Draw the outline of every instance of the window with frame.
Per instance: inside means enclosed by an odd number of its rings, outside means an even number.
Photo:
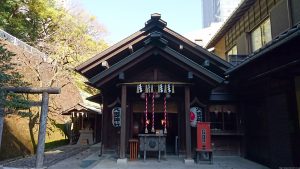
[[[227,61],[230,62],[230,55],[237,55],[237,46],[236,45],[234,46],[227,52],[226,57]]]
[[[255,29],[251,32],[251,40],[252,50],[253,52],[257,50],[263,46],[267,43],[272,40],[271,29],[270,17],[263,22]]]
[[[211,105],[209,109],[210,115],[211,129],[218,131],[236,131],[237,129],[237,118],[235,108],[233,105]]]

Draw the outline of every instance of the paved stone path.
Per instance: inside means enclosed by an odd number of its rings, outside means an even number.
[[[80,153],[89,148],[88,146],[81,146],[71,145],[67,145],[65,146],[64,146],[45,152],[44,166],[48,167],[70,157]],[[5,162],[0,165],[3,165],[5,167],[10,167],[23,168],[27,167],[28,168],[35,167],[35,164],[36,156],[29,156],[29,157],[18,159],[13,161]]]
[[[192,164],[188,165],[184,164],[183,159],[176,156],[167,156],[167,158],[159,162],[155,159],[148,159],[144,162],[143,160],[134,161],[130,161],[126,164],[117,164],[117,160],[116,155],[111,153],[109,154],[104,154],[100,157],[98,157],[98,151],[92,154],[85,158],[82,158],[82,155],[77,155],[69,158],[54,165],[49,167],[48,169],[65,169],[69,168],[76,169],[202,169],[200,168],[207,169],[269,169],[266,167],[261,165],[245,159],[240,157],[233,156],[229,157],[222,157],[220,156],[214,157],[214,162],[212,165],[208,164]]]
[[[168,155],[166,159],[164,159],[159,162],[155,158],[150,158],[145,161],[141,160],[134,161],[130,161],[126,164],[117,164],[116,154],[112,153],[105,153],[100,157],[98,156],[100,148],[100,145],[94,145],[89,147],[64,146],[46,153],[45,165],[50,169],[203,169],[269,169],[266,167],[261,165],[245,159],[240,157],[233,156],[227,157],[218,156],[214,156],[214,161],[212,165],[208,164],[192,164],[186,165],[183,161],[183,157],[173,156]],[[22,159],[12,162],[5,164],[5,166],[18,167],[33,167],[35,163],[35,158],[31,158],[26,160]]]
[[[93,145],[88,149],[69,158],[55,164],[47,168],[50,169],[89,169],[96,165],[100,157],[98,156],[99,154],[100,146],[98,145]]]
[[[217,156],[219,157],[214,157],[214,162],[212,165],[208,164],[191,164],[187,165],[183,163],[183,158],[179,158],[176,156],[167,156],[167,160],[161,160],[161,162],[159,162],[155,159],[150,159],[145,161],[141,160],[137,161],[130,161],[126,164],[117,164],[115,158],[109,155],[104,155],[93,168],[94,169],[202,169],[256,169],[268,169],[268,168],[259,164],[250,161],[240,157],[230,156],[232,157],[225,157]]]

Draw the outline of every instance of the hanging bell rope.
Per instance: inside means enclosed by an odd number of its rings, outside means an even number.
[[[167,108],[166,95],[164,97],[164,132],[166,135],[167,131]]]
[[[167,95],[169,95],[175,93],[175,84],[178,84],[176,83],[171,83],[173,82],[167,83],[150,83],[142,82],[138,84],[137,85],[136,92],[138,93],[142,93],[145,94],[145,133],[148,133],[148,125],[150,124],[150,120],[148,118],[148,96],[151,96],[152,93],[152,123],[151,132],[155,133],[155,95],[160,93],[164,93],[164,99],[163,97],[164,105],[164,119],[162,120],[165,134],[167,133]],[[143,86],[144,88],[144,93],[143,92]]]
[[[154,123],[154,105],[155,107],[154,102],[155,93],[152,93],[152,127],[151,132],[155,132]]]
[[[148,111],[148,95],[149,94],[145,93],[145,133],[148,133],[148,119],[147,115]]]

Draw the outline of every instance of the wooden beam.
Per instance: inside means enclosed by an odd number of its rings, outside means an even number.
[[[4,107],[1,106],[0,109],[0,150],[1,150],[2,136],[4,124]]]
[[[38,107],[42,105],[42,102],[38,101],[30,101],[29,104],[30,107]]]
[[[5,93],[0,91],[0,100],[4,100],[0,102],[0,149],[1,151],[2,136],[4,124],[5,111],[4,111],[5,109],[3,101],[6,100],[6,95]]]
[[[36,155],[37,153],[36,160],[36,168],[42,168],[43,166],[44,155],[45,143],[46,132],[47,124],[48,105],[49,101],[49,95],[47,92],[43,92],[42,97],[42,104],[40,116],[40,121],[39,130],[38,141],[37,150]]]
[[[156,81],[158,80],[158,69],[156,67],[154,70],[154,79],[153,77],[154,81]]]
[[[126,142],[126,115],[127,95],[127,87],[126,85],[122,85],[121,90],[122,90],[121,97],[121,125],[120,142],[120,159],[124,159],[125,158]]]
[[[186,136],[186,157],[187,159],[191,159],[191,135],[190,118],[190,90],[189,86],[186,86],[185,89],[185,120]]]
[[[45,92],[47,92],[49,94],[60,94],[60,88],[51,88],[49,87],[45,88],[41,88],[25,87],[4,87],[0,89],[3,90],[10,92],[19,93],[24,93],[37,94],[41,94]]]
[[[195,62],[191,60],[185,56],[169,47],[166,47],[162,50],[169,54],[173,56],[177,59],[184,63],[188,64],[189,66],[205,75],[206,76],[214,80],[219,83],[223,82],[224,80],[224,78],[207,69]]]
[[[124,85],[131,86],[135,86],[139,84],[145,85],[146,84],[151,84],[155,85],[162,84],[172,84],[176,86],[180,86],[193,85],[193,83],[180,82],[168,81],[146,81],[148,82],[143,81],[141,82],[135,82],[125,83],[121,83],[117,84],[117,86]]]
[[[102,61],[107,60],[111,58],[121,52],[129,48],[129,46],[133,46],[132,45],[144,40],[147,36],[145,35],[141,35],[143,36],[138,35],[141,36],[136,39],[132,41],[130,41],[130,44],[126,45],[123,46],[118,49],[112,49],[115,50],[110,52],[112,53],[108,53],[106,54],[106,52],[107,51],[102,52],[94,57],[98,57],[98,55],[102,55],[103,55],[99,60],[97,61],[98,60],[92,61],[95,63],[90,63],[92,64],[88,65],[81,71],[83,74],[87,72],[93,68],[101,63]],[[93,58],[89,59],[91,60],[87,60],[89,61],[95,59]],[[111,50],[109,49],[111,48],[107,49],[107,50]],[[102,54],[104,54],[106,55],[104,55]],[[85,64],[84,62],[83,64]],[[133,52],[134,54],[134,51]]]
[[[138,63],[139,63],[143,60],[144,60],[149,57],[153,54],[153,51],[149,50],[151,51],[149,51],[145,53],[144,53],[136,59],[127,64],[121,68],[117,71],[113,73],[108,76],[105,77],[98,82],[100,83],[96,83],[96,86],[100,88],[102,85],[106,83],[110,80],[114,78],[118,75],[118,72],[123,72],[130,68],[131,67],[137,64]]]
[[[185,64],[185,63],[173,58],[168,54],[167,54],[164,52],[159,52],[161,56],[162,56],[171,62],[175,64],[188,71],[193,71],[193,69],[189,66],[191,65]],[[213,86],[216,86],[217,82],[214,80],[203,74],[197,73],[198,71],[197,72],[193,72],[193,74],[202,80],[209,84]]]
[[[95,144],[97,141],[97,116],[99,115],[95,114],[94,115],[94,136]]]
[[[117,63],[119,64],[114,65],[114,69],[111,69],[113,66],[105,71],[89,79],[90,83],[97,83],[96,86],[99,87],[101,86],[118,75],[118,72],[120,72],[124,71],[152,55],[154,53],[158,51],[158,53],[170,61],[182,67],[183,64],[187,65],[183,68],[191,72],[191,69],[196,69],[195,75],[204,80],[213,86],[214,86],[219,83],[221,83],[224,79],[216,74],[192,61],[186,58],[185,56],[178,53],[167,47],[160,50],[152,50],[153,48],[148,49],[150,48],[146,47],[148,48],[147,52],[143,53],[142,51],[139,55],[135,56],[134,56],[138,51],[130,55],[123,59],[123,62]],[[97,81],[101,81],[98,84]],[[117,73],[112,73],[115,71]]]
[[[89,79],[89,80],[91,83],[95,83],[106,76],[110,75],[113,72],[117,70],[121,67],[131,62],[135,59],[139,57],[154,48],[152,47],[154,46],[146,46],[148,47],[143,47],[140,49],[136,51],[120,61],[116,64],[113,65],[108,69],[100,73]]]

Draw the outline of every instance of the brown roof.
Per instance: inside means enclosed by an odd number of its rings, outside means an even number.
[[[222,59],[191,41],[172,30],[166,27],[167,23],[160,19],[160,14],[152,14],[151,19],[146,22],[145,27],[138,31],[116,44],[76,67],[75,70],[84,76],[88,78],[91,85],[99,87],[100,86],[95,85],[101,78],[106,77],[111,77],[111,73],[115,73],[123,66],[127,64],[132,62],[133,59],[142,57],[148,52],[152,52],[157,49],[159,51],[164,51],[165,45],[175,51],[176,55],[180,56],[185,56],[185,60],[181,62],[187,61],[195,63],[200,69],[195,71],[201,70],[206,71],[205,73],[211,74],[213,78],[218,79],[223,78],[223,74],[231,65],[231,64]],[[203,66],[204,61],[210,61],[210,66],[205,68]],[[179,48],[180,45],[183,46],[184,51],[190,53],[185,55]],[[156,46],[153,50],[149,51],[145,50],[152,45]],[[104,62],[108,62],[109,68],[102,64]],[[163,46],[157,46],[156,42],[161,43]],[[215,80],[218,82],[221,80]],[[204,72],[199,72],[202,74]],[[149,41],[153,41],[149,43]]]
[[[80,103],[62,112],[62,115],[71,115],[72,112],[79,113],[91,113],[102,114],[101,110],[100,109],[89,106],[88,106]]]

